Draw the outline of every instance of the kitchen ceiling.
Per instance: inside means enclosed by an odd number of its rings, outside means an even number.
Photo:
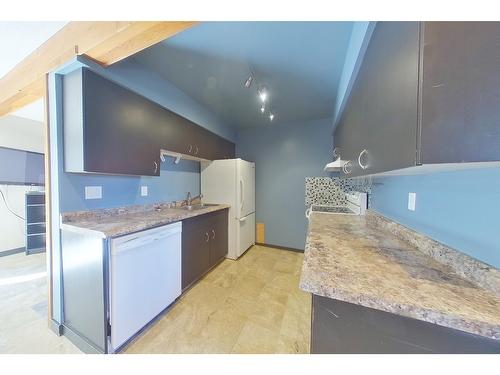
[[[66,22],[8,22],[2,21],[0,24],[0,46],[4,52],[0,61],[0,78],[1,78],[58,31],[65,26]],[[43,97],[13,113],[13,115],[39,121],[44,121],[44,106]]]
[[[288,123],[328,117],[332,117],[336,94],[352,29],[353,22],[204,22],[173,37],[141,52],[133,57],[138,62],[172,83],[219,116],[227,125],[236,127],[267,126],[278,123]],[[268,90],[270,108],[276,115],[272,123],[260,111],[261,103],[257,95],[258,84],[264,84]],[[246,89],[244,84],[251,71],[255,74],[252,86]]]

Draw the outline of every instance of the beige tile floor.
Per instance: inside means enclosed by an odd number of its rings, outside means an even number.
[[[0,257],[0,353],[26,353],[30,354],[45,353],[79,353],[80,351],[66,338],[58,336],[48,329],[47,316],[47,284],[45,254],[36,254],[27,256],[23,253]],[[32,280],[25,281],[26,277]]]
[[[303,254],[258,246],[254,246],[239,261],[225,260],[185,294],[171,309],[125,349],[124,353],[309,353],[311,297],[298,289]],[[47,328],[47,283],[45,275],[45,254],[30,255],[17,254],[0,258],[0,353],[79,353],[78,349],[64,337],[59,337]],[[37,277],[29,281],[19,281],[16,277],[31,276]]]
[[[237,261],[225,260],[185,294],[169,311],[127,347],[124,353],[309,353],[311,301],[310,295],[298,289],[303,254],[259,246],[255,246]]]

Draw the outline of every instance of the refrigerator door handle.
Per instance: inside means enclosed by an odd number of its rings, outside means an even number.
[[[242,212],[244,204],[244,186],[243,181],[244,180],[240,179],[240,212]]]

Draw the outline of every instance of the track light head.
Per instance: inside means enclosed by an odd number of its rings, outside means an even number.
[[[263,103],[264,102],[267,100],[268,94],[266,88],[263,86],[262,86],[258,89],[257,93],[258,92],[259,97]]]
[[[244,85],[246,88],[250,88],[251,85],[253,81],[253,77],[251,74],[246,80],[244,84]]]

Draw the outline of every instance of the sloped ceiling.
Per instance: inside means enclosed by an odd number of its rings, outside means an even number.
[[[0,61],[0,79],[26,57],[36,49],[64,26],[67,22],[10,22],[2,21],[0,24],[0,46],[3,52]],[[40,99],[13,113],[16,116],[44,122],[44,104],[43,99]]]
[[[133,57],[137,62],[154,71],[211,110],[227,124],[234,127],[270,126],[269,116],[263,116],[259,110],[261,103],[257,95],[258,84],[266,85],[269,93],[269,107],[277,115],[272,123],[289,123],[333,116],[336,94],[352,29],[352,22],[204,22],[148,49],[141,52]],[[244,88],[244,82],[252,70],[255,79],[250,89]]]

